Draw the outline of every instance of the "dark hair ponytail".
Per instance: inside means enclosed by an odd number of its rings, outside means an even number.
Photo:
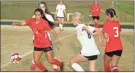
[[[55,26],[54,22],[49,21],[45,16],[44,14],[42,18],[48,22],[48,23],[51,28],[54,28]]]
[[[106,14],[111,16],[112,19],[115,15],[116,17],[116,11],[114,9],[110,8],[106,10]]]

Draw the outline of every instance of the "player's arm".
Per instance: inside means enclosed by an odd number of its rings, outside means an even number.
[[[23,26],[27,25],[25,21],[21,21],[23,22],[13,22],[12,25],[15,26]]]
[[[66,9],[64,9],[64,12],[66,16]]]
[[[50,31],[56,39],[56,41],[59,45],[60,44],[58,36],[55,30],[53,29],[50,30]],[[58,48],[57,46],[58,50],[60,49]]]
[[[102,8],[101,11],[102,12],[105,14],[105,12]]]
[[[100,40],[100,44],[102,47],[106,47],[105,46],[109,39],[109,37],[107,33],[103,33],[103,37],[101,42]]]
[[[64,12],[66,16],[66,8],[64,4]]]
[[[93,35],[101,35],[101,32],[99,28],[95,28],[94,32],[93,30]]]
[[[92,33],[88,26],[84,25],[82,29],[89,33],[89,34],[93,34]]]

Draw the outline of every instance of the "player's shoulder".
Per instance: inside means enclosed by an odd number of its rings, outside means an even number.
[[[35,18],[28,18],[30,19],[26,19],[32,22],[35,21]]]
[[[84,27],[86,25],[82,24],[78,24],[76,27],[76,29],[80,29]]]
[[[45,16],[48,17],[52,17],[52,15],[51,14],[47,14],[46,12]]]

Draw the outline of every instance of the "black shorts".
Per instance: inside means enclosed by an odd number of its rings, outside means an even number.
[[[93,20],[97,19],[98,21],[100,18],[100,16],[92,16]]]
[[[96,60],[97,59],[97,55],[92,55],[94,56],[83,56],[89,60]]]
[[[34,47],[34,51],[40,51],[47,52],[53,50],[52,47],[42,48],[40,48]]]
[[[118,51],[106,52],[105,53],[106,55],[110,57],[114,56],[112,55],[121,56],[122,52],[122,50],[116,50]]]

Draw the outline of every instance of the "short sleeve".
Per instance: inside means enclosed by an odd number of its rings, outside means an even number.
[[[107,33],[108,31],[107,22],[104,22],[102,32]]]
[[[94,6],[90,6],[89,10],[92,11],[92,7]]]
[[[99,5],[99,9],[101,10],[102,8],[103,7]]]
[[[64,11],[66,8],[66,6],[64,4],[63,7]]]
[[[48,22],[44,20],[45,29],[48,31],[52,30],[51,29],[51,28],[48,23]]]
[[[121,26],[119,22],[119,30],[121,33]]]
[[[52,22],[54,22],[54,20],[52,16],[48,14],[45,15],[48,20]]]
[[[84,25],[82,24],[83,25],[78,25],[76,28],[77,35],[80,35],[82,33]]]
[[[28,19],[25,21],[27,25],[31,25],[32,19]]]
[[[89,27],[91,31],[92,34],[95,30],[95,27],[89,26]]]

